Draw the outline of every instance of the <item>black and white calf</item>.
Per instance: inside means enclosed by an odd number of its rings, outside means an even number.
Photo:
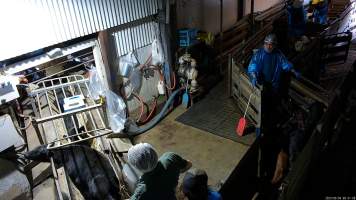
[[[54,162],[57,167],[64,166],[66,172],[72,181],[81,193],[85,199],[96,200],[117,200],[121,199],[119,182],[112,168],[108,159],[101,153],[87,146],[81,145],[72,145],[59,148],[58,149],[48,150],[44,144],[25,154],[25,158],[32,160],[44,162],[50,162],[49,158],[53,156]]]

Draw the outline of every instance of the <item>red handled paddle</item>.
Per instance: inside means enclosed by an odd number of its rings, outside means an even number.
[[[251,97],[253,93],[251,93],[249,97],[247,106],[244,113],[243,117],[239,119],[238,123],[236,127],[236,132],[238,135],[239,136],[243,136],[244,131],[246,126],[246,117],[245,119],[247,111],[248,110],[251,98]]]

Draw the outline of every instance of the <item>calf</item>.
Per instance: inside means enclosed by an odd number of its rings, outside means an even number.
[[[29,152],[25,153],[25,158],[32,160],[43,162],[49,162],[51,157],[53,157],[56,167],[64,166],[66,172],[71,180],[81,193],[85,199],[96,200],[116,200],[121,199],[119,183],[108,159],[101,153],[87,146],[81,145],[72,145],[50,150],[47,149],[45,145],[42,145]]]

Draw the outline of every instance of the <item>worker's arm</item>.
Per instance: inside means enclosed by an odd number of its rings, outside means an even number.
[[[300,79],[301,77],[301,73],[297,71],[293,68],[292,67],[291,71],[297,79]]]
[[[293,64],[289,62],[285,56],[284,56],[282,52],[279,59],[283,70],[285,71],[289,71],[293,73],[297,79],[299,79],[301,75],[298,71],[294,69]]]
[[[291,71],[293,68],[293,64],[288,61],[288,60],[282,52],[280,52],[279,58],[279,62],[281,65],[283,70],[286,71]]]
[[[260,57],[259,55],[259,51],[253,55],[251,59],[250,63],[248,67],[248,71],[247,71],[250,77],[252,85],[256,86],[257,82],[258,69],[259,57]]]
[[[247,71],[249,75],[254,74],[256,74],[258,70],[257,68],[258,66],[258,56],[257,54],[259,53],[255,53],[252,57],[248,67],[248,71]]]

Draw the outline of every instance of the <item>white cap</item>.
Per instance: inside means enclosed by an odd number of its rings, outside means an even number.
[[[143,173],[149,172],[153,170],[156,166],[158,161],[158,156],[152,145],[151,145],[147,143],[140,143],[131,147],[128,152],[128,162],[134,167]]]

